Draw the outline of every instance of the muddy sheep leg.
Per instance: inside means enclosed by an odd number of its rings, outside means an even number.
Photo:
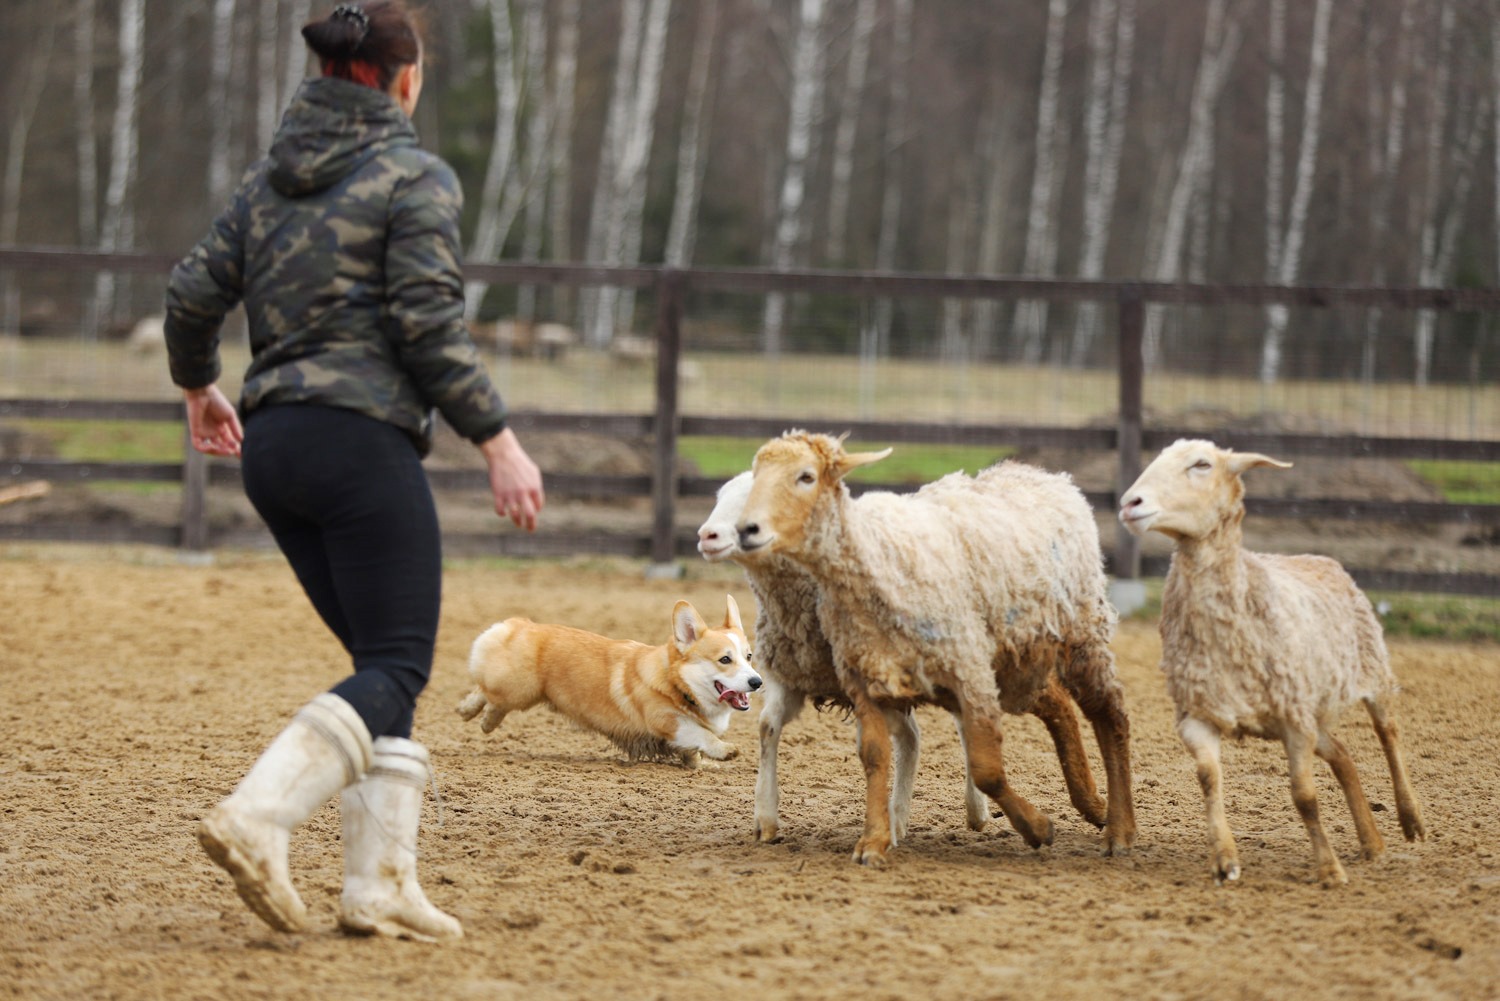
[[[1044,723],[1054,744],[1071,802],[1080,815],[1097,828],[1105,827],[1107,819],[1107,804],[1098,794],[1090,766],[1083,748],[1081,732],[1071,699],[1055,677],[1039,695],[1030,712]]]
[[[1293,801],[1306,829],[1312,844],[1317,877],[1324,885],[1347,884],[1347,877],[1341,864],[1332,850],[1321,822],[1312,772],[1312,761],[1315,754],[1317,739],[1315,734],[1288,728],[1283,737],[1289,765],[1289,774]]]
[[[1379,699],[1365,699],[1366,707],[1383,748],[1392,777],[1397,805],[1397,810],[1404,837],[1408,841],[1426,840],[1426,831],[1421,805],[1412,790],[1400,747],[1397,724]]]
[[[1195,761],[1197,779],[1203,794],[1208,824],[1211,854],[1211,870],[1216,883],[1237,880],[1240,874],[1237,849],[1227,822],[1223,800],[1220,734],[1209,724],[1188,716],[1178,724],[1179,735]]]
[[[1344,794],[1353,818],[1361,848],[1362,857],[1366,860],[1374,859],[1384,851],[1384,843],[1376,825],[1369,803],[1361,785],[1355,765],[1345,746],[1329,732],[1325,730],[1318,734],[1316,753],[1328,763]]]
[[[864,865],[883,866],[887,861],[887,854],[893,844],[890,817],[892,745],[886,716],[864,692],[858,692],[853,695],[853,710],[857,726],[859,754],[866,778],[866,815],[864,831],[854,850],[853,861]]]
[[[998,705],[982,707],[970,704],[961,706],[962,732],[970,773],[976,786],[994,800],[1014,828],[1033,849],[1052,843],[1054,832],[1052,821],[1020,795],[1006,779],[1002,754],[1001,711]]]
[[[779,813],[780,790],[777,772],[779,745],[784,728],[800,713],[804,703],[803,693],[788,690],[768,674],[764,677],[763,706],[759,719],[759,754],[754,805],[754,833],[757,841],[764,843],[780,842]]]

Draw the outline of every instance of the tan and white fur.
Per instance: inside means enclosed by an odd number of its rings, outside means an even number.
[[[579,725],[610,738],[634,760],[677,757],[688,767],[697,767],[701,756],[717,760],[733,759],[739,750],[722,739],[733,713],[750,709],[749,695],[763,684],[750,663],[751,651],[734,597],[728,596],[723,626],[711,629],[688,600],[675,602],[670,640],[660,645],[608,638],[582,629],[512,617],[489,628],[472,645],[469,668],[476,687],[456,708],[466,721],[482,713],[481,729],[488,734],[509,714],[545,703]]]
[[[1209,824],[1212,873],[1217,883],[1240,877],[1239,855],[1225,814],[1220,750],[1222,739],[1252,736],[1282,741],[1287,754],[1293,799],[1312,844],[1317,875],[1325,884],[1345,883],[1348,878],[1323,829],[1312,773],[1313,757],[1327,761],[1347,799],[1363,859],[1375,858],[1385,847],[1351,757],[1332,729],[1346,707],[1363,702],[1382,744],[1393,781],[1400,826],[1407,841],[1426,839],[1421,807],[1408,778],[1388,700],[1397,687],[1379,621],[1368,599],[1338,562],[1323,556],[1255,553],[1242,548],[1243,473],[1258,467],[1287,468],[1291,465],[1257,453],[1231,451],[1204,440],[1180,440],[1163,450],[1122,497],[1119,519],[1134,534],[1156,531],[1175,541],[1175,554],[1164,585],[1160,623],[1163,674],[1176,709],[1178,733],[1194,759]]]

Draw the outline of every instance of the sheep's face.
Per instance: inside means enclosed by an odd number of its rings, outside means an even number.
[[[890,455],[890,449],[869,453],[845,453],[841,438],[797,432],[790,432],[763,445],[754,459],[752,484],[737,526],[739,549],[747,556],[779,552],[796,553],[805,545],[809,522],[820,501],[840,490],[844,476],[851,470]]]
[[[719,562],[731,558],[738,553],[738,522],[750,493],[753,473],[746,471],[726,482],[718,491],[715,507],[698,531],[698,551],[708,562]]]
[[[1258,465],[1289,469],[1290,465],[1256,453],[1241,453],[1219,448],[1209,441],[1183,439],[1164,449],[1123,496],[1118,518],[1136,536],[1153,530],[1176,540],[1205,538],[1227,519],[1237,520],[1242,515],[1244,490],[1241,473]]]

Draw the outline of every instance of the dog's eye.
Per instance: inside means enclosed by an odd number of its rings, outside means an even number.
[[[729,665],[733,663],[733,656],[726,654],[719,659],[719,663],[725,665]]]

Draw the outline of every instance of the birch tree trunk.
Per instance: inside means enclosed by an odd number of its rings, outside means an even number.
[[[495,96],[495,109],[490,151],[480,195],[479,210],[469,254],[470,260],[490,262],[497,260],[516,210],[507,196],[515,171],[514,161],[519,110],[519,88],[517,83],[510,0],[488,0],[492,49],[492,80]],[[465,319],[471,322],[478,316],[489,283],[474,281],[465,285]]]
[[[675,193],[665,253],[665,263],[671,267],[687,267],[692,260],[697,228],[697,212],[711,134],[710,120],[704,113],[712,104],[716,76],[713,71],[719,15],[719,0],[701,0],[698,6],[698,20],[678,151]]]
[[[13,245],[17,243],[24,171],[29,135],[45,84],[52,53],[55,28],[55,15],[49,10],[39,37],[30,40],[28,61],[8,130],[3,178],[0,182],[0,245]],[[18,334],[20,323],[20,294],[15,272],[7,270],[0,273],[0,335]]]
[[[844,86],[840,99],[835,139],[829,202],[829,216],[826,258],[830,264],[838,266],[845,258],[849,220],[849,206],[858,123],[868,75],[868,64],[876,10],[876,0],[859,0],[855,12]]]
[[[236,0],[214,0],[211,41],[209,107],[221,110],[211,117],[211,135],[208,156],[208,193],[212,211],[217,212],[227,201],[232,183],[231,168],[231,139],[232,117],[229,113],[229,85]]]
[[[634,104],[635,83],[641,45],[641,28],[645,0],[625,0],[621,10],[620,38],[604,135],[600,148],[589,224],[586,259],[592,262],[603,262],[607,250],[610,221],[617,211],[616,171],[624,153],[629,116]],[[597,349],[607,347],[612,336],[610,312],[603,308],[603,289],[589,289],[583,293],[582,322],[586,344]]]
[[[617,180],[618,205],[622,209],[612,221],[611,248],[607,262],[619,265],[639,263],[643,236],[644,208],[647,190],[647,173],[654,137],[654,124],[660,97],[660,86],[672,0],[651,0],[647,15],[632,119]],[[614,296],[614,330],[633,330],[635,290],[631,288],[606,288],[603,296]]]
[[[1370,120],[1377,122],[1384,120],[1384,131],[1375,133],[1378,141],[1372,145],[1370,169],[1375,182],[1371,214],[1370,241],[1375,253],[1371,283],[1375,286],[1385,285],[1388,279],[1386,247],[1388,242],[1391,212],[1405,144],[1405,125],[1407,102],[1407,75],[1409,71],[1409,40],[1413,33],[1413,16],[1414,0],[1405,0],[1401,6],[1399,26],[1395,41],[1396,49],[1383,115],[1374,107],[1378,102],[1372,96]],[[1369,386],[1375,375],[1377,340],[1382,318],[1381,308],[1373,305],[1366,313],[1361,362],[1362,381]],[[1372,67],[1377,64],[1377,57],[1372,51],[1368,61]]]
[[[1010,152],[1014,145],[1006,141],[1013,128],[1016,111],[1001,86],[994,86],[991,91],[986,112],[982,115],[975,152],[982,171],[982,196],[976,263],[977,273],[988,276],[1000,274],[1005,256],[1005,239],[1010,230],[1007,217],[1012,182],[1020,169],[1015,157]],[[970,309],[975,357],[987,357],[995,354],[999,337],[1000,306],[997,300],[976,300]]]
[[[257,149],[262,151],[270,146],[277,123],[280,77],[276,58],[280,47],[278,16],[280,0],[257,0],[257,29],[256,86],[257,90],[256,115]]]
[[[1099,280],[1102,276],[1120,170],[1133,64],[1136,0],[1100,0],[1096,0],[1091,16],[1089,36],[1091,67],[1086,114],[1086,150],[1083,233],[1079,274],[1085,280]],[[1069,363],[1079,367],[1085,363],[1101,324],[1100,304],[1088,301],[1078,306]]]
[[[1068,0],[1049,0],[1042,77],[1039,90],[1035,151],[1022,272],[1028,276],[1047,277],[1055,272],[1056,220],[1054,209],[1055,177],[1061,131],[1058,126],[1058,109],[1064,33],[1068,11]],[[1048,302],[1029,299],[1018,302],[1014,318],[1012,334],[1024,364],[1036,364],[1041,358],[1047,325]]]
[[[1320,142],[1323,99],[1332,0],[1318,0],[1315,11],[1295,184],[1284,233],[1274,241],[1276,257],[1268,260],[1268,280],[1276,284],[1292,285],[1297,279]],[[1275,303],[1267,307],[1267,328],[1263,340],[1260,376],[1262,384],[1274,383],[1279,377],[1282,357],[1282,346],[1289,316],[1286,304]],[[1273,54],[1271,79],[1280,81],[1284,59],[1285,0],[1271,0],[1274,30],[1279,7],[1282,52],[1280,61]],[[1279,226],[1282,217],[1278,206],[1273,213],[1268,205],[1268,220],[1273,217]],[[1281,164],[1278,157],[1275,165],[1279,173]],[[1280,198],[1280,182],[1274,190]]]
[[[74,74],[73,81],[73,105],[75,122],[78,192],[78,238],[81,246],[93,246],[98,238],[98,163],[93,83],[95,0],[76,0],[74,12],[73,39]]]
[[[279,109],[285,108],[308,74],[308,49],[301,35],[301,28],[307,24],[310,18],[311,0],[292,0],[290,8],[289,40],[285,50],[285,64],[278,104]]]
[[[1441,205],[1445,181],[1443,177],[1444,144],[1448,123],[1449,89],[1452,69],[1455,14],[1450,0],[1442,0],[1437,22],[1437,39],[1434,63],[1431,68],[1428,101],[1428,127],[1426,147],[1426,184],[1425,205],[1419,246],[1418,285],[1437,285],[1440,273],[1438,266]],[[1414,381],[1419,386],[1427,385],[1430,373],[1431,353],[1436,321],[1435,313],[1430,310],[1418,310],[1414,340]]]
[[[910,97],[913,56],[912,38],[913,0],[894,0],[892,23],[892,63],[890,81],[890,117],[887,124],[885,168],[876,259],[877,270],[890,271],[896,268],[896,252],[901,230],[903,191],[906,169],[906,148],[910,131]],[[874,302],[873,323],[861,332],[859,394],[862,416],[873,410],[875,364],[888,348],[894,320],[894,305],[891,299],[882,296]]]
[[[1240,33],[1237,23],[1226,23],[1225,0],[1209,0],[1205,23],[1203,47],[1190,102],[1189,129],[1183,146],[1163,223],[1152,274],[1154,280],[1168,282],[1179,278],[1189,208],[1197,191],[1203,186],[1212,166],[1214,116],[1223,85],[1239,45]],[[1143,351],[1146,366],[1154,366],[1159,352],[1162,323],[1161,307],[1151,305],[1146,311]]]
[[[794,45],[792,82],[785,162],[781,184],[772,254],[772,267],[781,270],[792,268],[797,247],[802,237],[800,226],[805,196],[807,165],[810,151],[814,109],[818,102],[821,74],[818,60],[824,7],[823,0],[802,0]],[[775,291],[767,296],[763,317],[763,345],[768,358],[774,362],[780,356],[786,317],[786,295]]]
[[[107,251],[122,250],[122,234],[133,232],[131,185],[137,166],[139,139],[139,94],[142,75],[145,10],[144,0],[122,0],[118,46],[119,62],[116,105],[112,126],[109,176],[106,188],[100,238],[100,249]],[[114,313],[115,278],[111,272],[102,272],[96,277],[95,294],[99,317],[110,318]],[[86,339],[97,337],[98,331],[96,327],[83,331]]]
[[[546,79],[547,32],[543,0],[524,0],[523,25],[525,44],[525,63],[526,95],[531,105],[524,159],[527,190],[522,228],[521,258],[532,262],[540,258],[546,227],[546,198],[548,191],[543,168],[548,154],[546,142],[553,115]],[[518,288],[517,317],[531,322],[537,315],[537,287],[528,283]]]
[[[562,0],[554,8],[558,20],[556,50],[553,69],[549,143],[551,158],[549,173],[549,213],[551,256],[554,260],[567,261],[572,259],[572,160],[574,112],[578,55],[580,9],[578,0]],[[559,318],[571,318],[571,290],[564,286],[555,290],[554,307]]]

